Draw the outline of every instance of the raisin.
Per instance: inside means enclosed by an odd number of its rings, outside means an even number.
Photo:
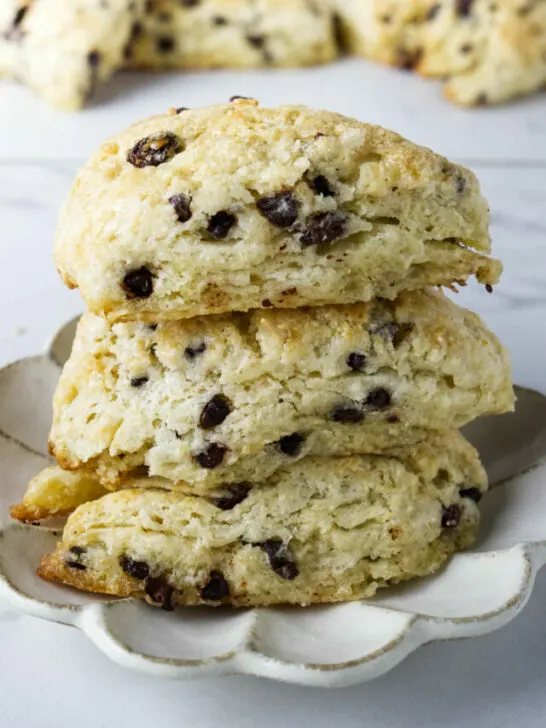
[[[236,216],[226,211],[219,211],[210,218],[207,229],[210,235],[215,239],[224,239],[227,235],[237,220]]]
[[[458,492],[462,498],[468,498],[472,500],[477,503],[481,501],[483,494],[479,488],[475,487],[471,487],[469,488],[462,489]]]
[[[258,200],[257,205],[260,212],[273,224],[282,228],[287,228],[293,225],[296,221],[299,208],[299,202],[292,192],[286,191],[273,196],[268,197],[264,197]]]
[[[301,453],[302,447],[305,440],[304,436],[296,432],[290,435],[285,436],[280,439],[277,444],[279,449],[283,454],[295,457]]]
[[[122,286],[129,298],[146,298],[153,294],[153,275],[147,267],[143,266],[127,273],[124,277],[122,282]]]
[[[212,429],[220,425],[232,411],[230,400],[222,394],[218,394],[213,397],[204,407],[200,415],[199,424],[201,428],[207,430]]]
[[[335,422],[346,424],[360,424],[365,418],[365,413],[360,409],[344,405],[338,405],[331,411],[330,418]]]
[[[143,168],[147,166],[158,166],[170,160],[184,149],[184,145],[181,139],[176,135],[170,132],[160,132],[139,140],[127,153],[127,161],[136,168]]]
[[[362,372],[366,365],[367,357],[360,353],[354,352],[349,354],[346,360],[347,366],[352,370],[358,372]]]
[[[230,484],[227,488],[227,492],[225,495],[219,496],[213,499],[214,505],[220,509],[226,511],[231,510],[246,499],[252,487],[250,483],[238,483],[234,484]]]
[[[461,17],[466,17],[470,16],[474,2],[474,0],[456,0],[456,13]]]
[[[442,506],[442,518],[441,522],[442,528],[449,529],[457,527],[459,525],[461,517],[461,510],[460,506],[456,505],[447,506],[449,507]]]
[[[383,410],[390,406],[392,399],[390,394],[385,388],[377,388],[369,393],[365,401],[366,407],[372,410],[377,411]]]
[[[195,455],[195,459],[199,466],[205,469],[214,469],[222,464],[227,450],[226,446],[216,443],[211,443],[203,450]]]
[[[307,246],[330,243],[344,236],[347,230],[347,216],[342,211],[316,214],[307,221],[306,228],[300,238],[302,245]]]
[[[281,539],[269,539],[258,545],[263,549],[267,556],[270,565],[274,572],[283,579],[292,580],[296,578],[299,574],[299,570],[293,560],[292,556],[288,551]]]
[[[319,195],[325,197],[332,197],[336,195],[330,184],[327,178],[323,175],[319,175],[310,181],[310,185],[313,190]]]
[[[207,347],[205,342],[201,343],[196,346],[189,346],[185,348],[184,353],[185,358],[189,361],[192,361],[205,352]]]
[[[151,603],[167,611],[172,611],[174,607],[173,602],[174,589],[167,582],[163,577],[152,577],[147,579],[145,587],[145,591]]]
[[[228,596],[230,592],[228,583],[221,572],[214,570],[210,572],[208,580],[201,590],[201,597],[206,600],[213,601],[219,601]]]
[[[134,387],[138,388],[142,386],[148,382],[150,377],[146,376],[141,376],[143,377],[138,377],[132,378],[130,383],[132,387]]]
[[[134,560],[127,556],[123,556],[118,560],[123,571],[130,576],[139,580],[144,580],[148,578],[150,570],[148,565],[146,562]]]
[[[191,199],[187,196],[183,194],[176,194],[169,197],[169,202],[173,207],[177,217],[178,221],[184,223],[191,219],[192,215],[191,208]]]

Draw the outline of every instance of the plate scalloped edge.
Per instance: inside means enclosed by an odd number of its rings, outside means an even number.
[[[486,532],[475,550],[457,555],[440,574],[380,593],[374,600],[300,610],[296,608],[230,610],[181,610],[175,619],[130,600],[113,600],[93,597],[43,583],[34,574],[35,559],[58,535],[53,528],[27,526],[9,522],[6,505],[21,493],[28,473],[47,462],[45,450],[49,411],[39,411],[36,424],[36,402],[49,403],[60,367],[68,355],[75,327],[73,320],[55,335],[45,355],[16,362],[0,370],[0,451],[8,484],[0,493],[0,597],[15,609],[40,618],[76,626],[108,657],[126,668],[160,677],[184,679],[239,674],[254,675],[302,685],[333,687],[358,684],[386,673],[424,643],[482,635],[504,626],[521,611],[530,597],[537,572],[546,561],[546,396],[520,388],[517,414],[484,421],[497,428],[491,437],[485,427],[468,435],[487,451],[484,460],[498,485],[486,499]],[[515,450],[508,459],[505,446],[499,463],[490,442],[512,444]]]

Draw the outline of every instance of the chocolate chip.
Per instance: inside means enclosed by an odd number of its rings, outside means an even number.
[[[442,506],[442,518],[441,522],[442,528],[450,529],[458,526],[460,522],[461,516],[461,510],[460,506],[456,505],[452,505],[447,507]]]
[[[204,407],[200,415],[199,424],[202,429],[209,430],[221,425],[231,412],[232,409],[230,400],[222,394],[219,394],[212,397],[212,398]]]
[[[73,569],[80,570],[86,570],[86,565],[82,562],[82,558],[86,553],[87,550],[85,548],[77,546],[72,546],[69,550],[64,559],[66,566]]]
[[[185,223],[192,217],[191,206],[191,199],[187,196],[183,194],[176,194],[169,197],[169,202],[173,207],[177,217],[180,222]]]
[[[127,161],[136,168],[143,168],[147,166],[158,166],[170,160],[184,149],[184,145],[181,139],[176,135],[170,132],[160,132],[139,140],[127,153]]]
[[[359,372],[363,371],[366,365],[367,357],[360,353],[354,352],[349,354],[346,360],[346,363],[349,368],[354,371]]]
[[[310,185],[313,190],[319,195],[326,197],[331,197],[335,196],[335,193],[326,177],[322,175],[319,175],[310,181]]]
[[[377,411],[383,410],[390,406],[392,400],[389,392],[383,388],[377,388],[369,393],[365,401],[366,407],[372,410]]]
[[[175,40],[170,36],[161,36],[156,39],[156,45],[158,52],[163,53],[169,53],[173,51],[175,47]]]
[[[263,549],[267,556],[270,565],[274,572],[282,578],[289,580],[293,580],[299,575],[299,571],[293,560],[292,556],[288,551],[281,539],[270,539],[258,545]]]
[[[150,570],[148,565],[146,562],[134,560],[127,556],[121,556],[119,560],[120,565],[123,571],[130,576],[139,580],[144,580],[148,578]]]
[[[214,570],[210,572],[207,583],[201,588],[201,597],[206,600],[213,601],[219,601],[228,596],[230,592],[228,584],[221,572]]]
[[[301,434],[297,432],[283,437],[278,441],[277,445],[279,449],[283,454],[294,457],[300,455],[305,438]]]
[[[260,198],[257,202],[258,210],[273,224],[284,229],[291,226],[296,222],[299,206],[299,202],[292,192],[286,191],[273,196]]]
[[[147,579],[145,587],[145,591],[148,596],[151,603],[167,611],[172,611],[174,607],[173,602],[174,589],[167,582],[163,577],[152,577]]]
[[[237,220],[236,216],[226,211],[219,211],[210,218],[207,229],[210,235],[215,239],[224,239],[228,234],[230,230]]]
[[[138,388],[142,386],[148,382],[150,377],[146,376],[141,376],[143,377],[138,377],[132,378],[130,383],[132,387]]]
[[[475,487],[471,487],[469,488],[462,489],[458,492],[462,498],[468,498],[472,500],[477,503],[481,501],[483,494],[479,488]]]
[[[147,267],[143,266],[127,273],[124,277],[122,282],[122,286],[129,298],[146,298],[153,294],[153,275]]]
[[[344,236],[347,230],[347,216],[342,211],[321,213],[313,216],[307,221],[306,228],[301,236],[300,241],[304,246],[316,245],[330,243]]]
[[[211,443],[203,450],[195,455],[195,459],[199,466],[205,469],[214,469],[222,464],[227,450],[226,446],[216,443]]]
[[[473,3],[474,5],[474,0],[456,0],[456,12],[459,16],[463,17],[467,17],[471,14]]]
[[[252,487],[250,483],[237,483],[235,484],[230,484],[226,489],[226,494],[215,498],[213,500],[214,505],[220,509],[226,511],[231,510],[246,499]]]
[[[192,361],[205,352],[207,347],[205,341],[195,346],[189,346],[185,348],[184,353],[185,358],[189,361]]]
[[[360,424],[365,418],[365,413],[360,409],[345,405],[338,405],[330,412],[330,419],[336,422],[346,424]]]

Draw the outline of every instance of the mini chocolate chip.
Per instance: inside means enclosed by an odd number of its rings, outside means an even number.
[[[132,56],[133,52],[133,48],[136,41],[142,34],[143,26],[139,21],[135,21],[132,25],[130,35],[128,40],[124,48],[124,58],[128,61]]]
[[[300,455],[305,438],[298,432],[282,437],[277,444],[279,449],[283,454],[294,457]]]
[[[212,501],[216,507],[224,511],[231,510],[240,503],[245,500],[252,487],[250,483],[237,483],[227,486],[226,495],[222,495],[215,498]]]
[[[172,611],[174,607],[172,599],[174,594],[174,590],[163,577],[152,577],[147,579],[145,587],[145,591],[153,604],[158,606],[167,611]]]
[[[299,575],[299,571],[293,560],[292,556],[288,551],[281,539],[274,538],[265,541],[258,545],[263,549],[267,556],[270,565],[274,572],[282,578],[289,580],[293,580]]]
[[[456,176],[455,183],[456,192],[460,195],[461,195],[465,192],[466,186],[466,180],[463,175],[459,172],[458,172]]]
[[[493,292],[493,288],[492,285],[488,284],[486,284],[485,287],[486,292],[490,294],[494,293]]]
[[[442,528],[446,528],[449,529],[457,527],[459,525],[461,517],[461,509],[459,505],[453,505],[446,507],[442,505],[442,520],[441,522]]]
[[[121,556],[119,560],[120,565],[123,571],[130,576],[139,580],[143,580],[148,578],[150,570],[147,562],[134,560],[127,556]]]
[[[405,49],[399,49],[396,58],[396,65],[400,68],[406,70],[411,70],[415,69],[422,57],[422,49],[417,49],[412,51]]]
[[[488,104],[489,100],[487,94],[484,92],[478,94],[475,100],[475,104],[478,106],[484,106]]]
[[[202,429],[209,430],[221,425],[231,412],[232,409],[230,400],[222,394],[219,394],[212,397],[212,398],[204,407],[200,415],[199,424]]]
[[[30,6],[26,5],[19,8],[16,12],[10,27],[4,34],[5,40],[21,40],[23,34],[20,27],[28,10]]]
[[[127,273],[124,277],[122,282],[122,286],[129,298],[146,298],[153,294],[153,275],[147,267],[143,266]]]
[[[219,27],[224,26],[228,24],[228,20],[225,17],[221,16],[215,16],[212,21],[214,25]]]
[[[170,132],[159,132],[139,140],[127,153],[127,161],[136,168],[143,168],[147,166],[158,166],[170,160],[184,149],[184,145],[181,139],[176,135]]]
[[[213,601],[219,601],[228,596],[230,592],[228,583],[221,572],[214,570],[210,572],[207,583],[201,588],[201,597],[206,600]]]
[[[88,65],[89,64],[91,68],[95,69],[99,66],[100,62],[100,54],[98,51],[94,50],[89,52],[87,57],[88,61]]]
[[[132,387],[138,388],[142,386],[148,382],[150,377],[146,376],[140,376],[142,377],[138,377],[132,378],[130,383]]]
[[[178,114],[182,113],[185,111],[189,110],[189,108],[187,107],[177,107],[175,110],[177,115]]]
[[[189,8],[192,8],[197,6],[200,4],[200,0],[180,0],[182,6]]]
[[[330,184],[327,178],[323,175],[318,175],[310,181],[310,185],[313,190],[319,195],[326,197],[332,197],[336,195]]]
[[[184,223],[191,219],[192,215],[191,208],[191,198],[183,194],[176,194],[169,197],[169,202],[173,207],[177,217],[180,222]]]
[[[438,3],[430,7],[426,15],[426,20],[430,22],[431,21],[436,18],[441,8],[440,4]]]
[[[152,324],[148,324],[148,329],[154,332],[157,330],[158,326],[157,322]]]
[[[189,361],[192,361],[205,352],[207,347],[205,341],[195,346],[189,346],[185,348],[184,353],[185,358]]]
[[[260,49],[264,48],[265,42],[265,37],[261,35],[248,35],[247,38],[248,43],[255,48]]]
[[[383,388],[377,388],[369,393],[365,401],[366,407],[376,411],[383,410],[390,406],[392,400],[389,392]]]
[[[346,363],[349,368],[354,371],[359,372],[363,371],[366,365],[367,357],[360,353],[354,352],[349,354],[346,360]]]
[[[387,422],[391,424],[396,424],[400,423],[400,418],[396,415],[392,415],[387,418]]]
[[[347,217],[345,213],[340,211],[332,212],[320,213],[311,217],[306,223],[306,227],[300,239],[301,245],[308,246],[330,243],[341,238],[346,234],[347,228]]]
[[[272,308],[273,306],[273,304],[270,299],[263,299],[262,302],[262,307],[267,308]]]
[[[463,17],[467,17],[471,14],[473,3],[474,5],[474,0],[456,0],[456,12],[459,16]]]
[[[479,488],[475,487],[471,487],[469,488],[462,489],[458,492],[462,498],[468,498],[472,500],[477,503],[481,501],[483,494]]]
[[[64,562],[67,567],[72,568],[78,570],[86,570],[86,565],[82,562],[81,557],[86,553],[86,549],[82,547],[77,546],[73,546],[65,556]]]
[[[214,469],[222,464],[226,453],[227,449],[224,445],[216,443],[211,443],[203,450],[195,455],[195,459],[199,465],[201,467],[205,469]]]
[[[359,424],[365,419],[365,415],[363,411],[354,407],[343,405],[338,405],[330,412],[330,418],[335,422],[347,424]]]
[[[291,226],[296,222],[299,208],[299,202],[292,192],[286,191],[269,197],[263,197],[257,201],[258,210],[273,224],[284,229]]]
[[[392,342],[393,346],[396,348],[402,344],[403,342],[414,329],[414,325],[410,323],[399,323],[392,321],[370,328],[370,334],[377,335],[386,342]]]
[[[175,47],[175,40],[170,36],[161,36],[156,39],[156,45],[158,52],[163,53],[169,53],[173,51]]]
[[[224,239],[227,235],[237,220],[236,216],[226,211],[219,211],[210,218],[207,229],[210,235],[215,239]]]
[[[236,101],[237,100],[250,100],[250,97],[243,96],[239,95],[234,95],[230,97],[229,101],[232,102]]]

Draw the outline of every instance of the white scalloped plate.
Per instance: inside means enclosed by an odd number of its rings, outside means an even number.
[[[239,673],[251,674],[294,683],[329,687],[355,684],[377,677],[401,662],[408,654],[429,641],[475,636],[495,630],[513,619],[525,604],[531,592],[537,571],[546,561],[546,396],[519,387],[516,414],[475,422],[466,433],[480,450],[495,489],[482,501],[483,526],[478,544],[472,551],[455,556],[440,574],[381,592],[374,600],[332,606],[243,610],[192,608],[167,614],[131,600],[118,600],[95,597],[44,582],[34,575],[40,556],[52,548],[59,533],[53,527],[22,525],[9,521],[8,507],[19,500],[29,479],[48,462],[46,446],[52,396],[62,363],[67,359],[76,325],[71,321],[56,335],[47,354],[19,361],[0,370],[0,461],[4,474],[0,497],[0,595],[14,607],[38,617],[78,627],[109,657],[122,665],[152,675],[173,678],[191,678]]]

